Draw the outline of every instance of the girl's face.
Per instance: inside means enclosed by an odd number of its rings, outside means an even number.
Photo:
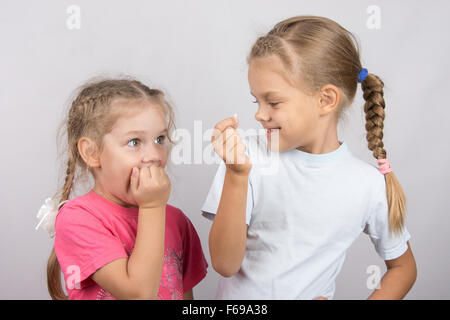
[[[131,106],[131,111],[118,118],[111,131],[103,137],[103,145],[99,159],[99,168],[97,168],[95,173],[96,185],[94,189],[109,200],[123,206],[131,205],[136,206],[137,204],[130,190],[130,180],[133,167],[141,168],[145,167],[154,166],[166,167],[168,153],[166,145],[167,133],[167,127],[164,113],[160,107],[149,102],[140,102],[147,104],[144,106],[140,105],[135,107]],[[138,103],[136,102],[124,101],[123,104]]]
[[[318,126],[319,116],[317,105],[317,97],[305,93],[292,83],[289,79],[284,66],[281,61],[277,56],[272,55],[267,57],[259,58],[253,58],[250,63],[248,73],[248,77],[251,93],[256,99],[255,103],[258,103],[258,109],[255,115],[255,119],[261,123],[266,130],[269,145],[269,149],[275,151],[284,151],[294,149],[305,146],[312,143],[313,137],[317,135],[315,131]],[[277,150],[276,139],[278,139],[279,146]]]

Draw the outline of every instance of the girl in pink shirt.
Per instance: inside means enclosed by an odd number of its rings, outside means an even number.
[[[171,133],[174,127],[172,109],[161,91],[149,88],[138,81],[127,80],[103,80],[89,83],[81,88],[69,111],[66,124],[67,128],[68,155],[65,181],[58,199],[64,205],[56,215],[54,248],[48,262],[47,273],[49,293],[53,299],[67,299],[61,284],[60,272],[64,273],[65,285],[69,299],[193,299],[192,288],[205,277],[207,265],[198,236],[192,224],[182,211],[167,204],[170,192],[170,181],[164,170],[168,157]],[[73,186],[76,172],[91,172],[95,182],[93,189],[86,194],[68,201]]]

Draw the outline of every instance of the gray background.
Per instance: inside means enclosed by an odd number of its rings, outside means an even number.
[[[385,96],[387,103],[384,139],[389,158],[408,198],[408,228],[412,236],[411,245],[418,267],[418,278],[407,299],[450,299],[449,219],[449,199],[450,157],[448,131],[450,112],[448,105],[450,41],[447,32],[450,28],[450,2],[446,1],[276,1],[111,1],[2,1],[0,5],[0,93],[0,134],[1,138],[0,199],[2,206],[0,217],[0,299],[48,299],[44,268],[53,243],[43,230],[35,231],[36,213],[46,197],[54,193],[63,173],[56,147],[56,129],[61,122],[69,97],[75,88],[93,76],[131,74],[151,86],[165,90],[176,106],[177,126],[193,131],[194,120],[202,120],[203,130],[213,127],[216,122],[235,113],[239,114],[242,129],[260,127],[253,117],[256,110],[248,89],[246,58],[251,45],[257,36],[268,31],[274,23],[293,15],[312,14],[332,18],[357,35],[362,45],[362,64],[385,81]],[[170,203],[181,208],[191,220],[199,233],[205,254],[209,263],[208,234],[211,223],[199,214],[217,166],[202,164],[172,166],[173,190]],[[366,285],[368,267],[375,264],[385,271],[384,262],[377,255],[368,237],[363,233],[348,252],[346,261],[337,281],[336,299],[365,299],[371,292]],[[354,153],[371,163],[375,162],[366,146],[362,95],[360,89],[346,119],[340,126],[340,139],[346,141]],[[210,266],[207,277],[193,290],[197,299],[213,299],[219,277]],[[68,6],[73,4],[81,7],[81,30],[69,30],[66,25]],[[381,30],[371,30],[366,25],[369,15],[365,10],[374,3],[381,8]]]

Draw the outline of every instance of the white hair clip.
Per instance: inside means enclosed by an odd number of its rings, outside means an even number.
[[[47,198],[44,203],[41,207],[37,215],[37,219],[41,219],[35,229],[36,231],[42,224],[42,228],[48,232],[52,239],[55,235],[55,224],[56,216],[61,206],[69,200],[61,202],[59,206],[55,199],[51,198]]]

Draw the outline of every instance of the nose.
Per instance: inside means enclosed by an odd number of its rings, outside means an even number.
[[[270,120],[270,116],[266,109],[262,106],[260,105],[255,115],[255,119],[260,122],[266,122]]]
[[[161,162],[162,158],[159,150],[156,150],[156,148],[152,146],[147,146],[147,148],[143,148],[141,158],[141,167],[149,167],[154,165],[159,166],[161,166]]]

